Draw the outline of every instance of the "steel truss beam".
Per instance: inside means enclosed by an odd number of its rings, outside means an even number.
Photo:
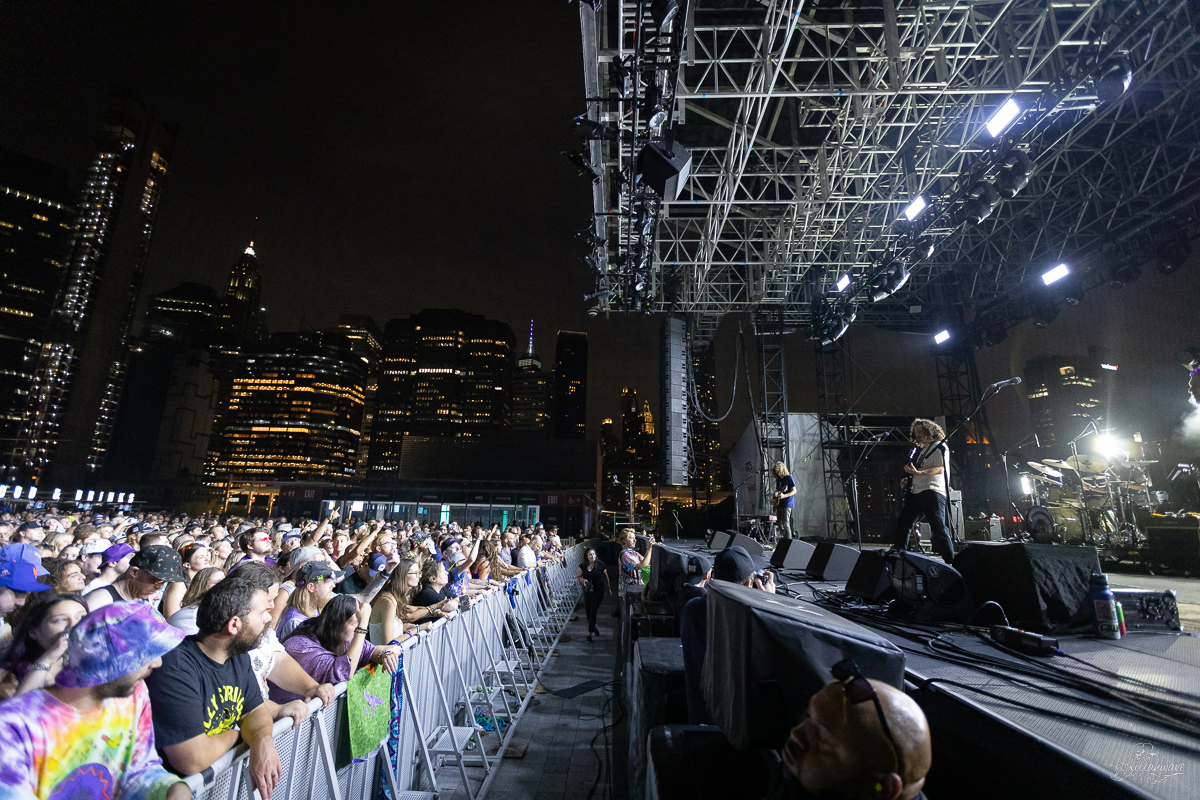
[[[859,303],[858,322],[922,328],[933,324],[929,287],[948,272],[963,278],[964,319],[1014,324],[1028,309],[1010,301],[1047,267],[1066,260],[1092,270],[1105,249],[1141,250],[1155,231],[1190,216],[1200,193],[1200,54],[1195,3],[1170,0],[1026,0],[911,2],[888,0],[692,0],[688,5],[675,89],[674,132],[694,158],[679,200],[664,201],[656,211],[649,310],[668,301],[673,309],[694,315],[698,342],[712,335],[723,313],[778,305],[789,328],[810,323],[810,303],[845,273],[861,288],[889,255],[909,241],[896,219],[918,192],[929,198],[931,223],[920,232],[936,249],[914,265],[905,290],[880,303]],[[606,31],[584,29],[585,73],[599,75],[598,95],[588,80],[589,114],[639,138],[637,102],[619,99],[600,63],[632,57],[649,23],[645,4],[627,1],[610,7]],[[635,181],[634,148],[613,142],[591,143],[602,178],[593,195],[598,233],[618,245],[627,238]],[[954,202],[969,181],[994,176],[996,154],[1009,146],[1028,151],[1034,166],[1028,185],[976,227],[963,225]],[[1111,102],[1099,102],[1095,79],[1117,53],[1127,53],[1133,73],[1130,89]],[[1006,98],[1013,97],[1026,112],[999,143],[982,127]],[[618,297],[602,310],[622,307]]]

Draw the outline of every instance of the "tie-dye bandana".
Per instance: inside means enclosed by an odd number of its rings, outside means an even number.
[[[42,690],[22,694],[0,705],[0,799],[45,800],[163,800],[169,788],[180,779],[165,770],[155,750],[150,704],[145,684],[139,683],[131,697],[108,699],[92,711],[80,712]]]

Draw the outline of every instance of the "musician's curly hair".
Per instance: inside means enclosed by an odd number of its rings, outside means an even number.
[[[913,421],[910,430],[919,426],[923,427],[930,437],[935,441],[944,440],[946,436],[943,428],[931,419],[918,418]]]

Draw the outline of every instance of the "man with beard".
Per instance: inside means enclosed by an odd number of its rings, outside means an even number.
[[[81,619],[68,636],[67,659],[51,687],[24,693],[0,705],[0,796],[34,798],[101,796],[146,800],[187,800],[192,796],[187,785],[165,769],[156,751],[150,703],[143,679],[162,664],[162,657],[181,641],[183,633],[162,621],[145,603],[111,603]]]
[[[922,800],[925,796],[921,791],[931,764],[931,745],[928,724],[921,707],[903,692],[881,682],[865,679],[852,661],[846,660],[833,667],[834,681],[811,697],[806,718],[792,730],[783,750],[783,760],[767,800]]]
[[[206,769],[238,743],[239,733],[249,747],[249,769],[255,788],[268,800],[281,774],[281,765],[272,737],[272,716],[264,701],[247,652],[257,647],[270,621],[271,596],[252,581],[229,577],[207,591],[199,605],[196,618],[198,633],[187,638],[163,658],[163,667],[146,680],[152,705],[155,738],[169,766],[182,775],[190,775]]]

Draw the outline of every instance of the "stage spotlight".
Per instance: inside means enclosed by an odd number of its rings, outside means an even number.
[[[978,225],[988,218],[999,202],[999,194],[993,186],[980,180],[968,192],[968,198],[964,207],[964,217],[967,222]]]
[[[935,344],[941,345],[950,339],[951,335],[949,331],[945,329],[935,334],[934,338]]]
[[[928,206],[927,202],[923,196],[918,195],[904,210],[904,215],[910,222],[916,219]]]
[[[1042,279],[1045,285],[1049,285],[1063,278],[1068,275],[1070,271],[1066,264],[1060,264],[1055,267],[1042,274]]]
[[[1097,97],[1102,103],[1108,103],[1116,100],[1130,87],[1132,79],[1132,65],[1128,52],[1121,51],[1102,66],[1100,77],[1095,81],[1095,89]]]
[[[616,87],[618,92],[622,98],[629,98],[633,93],[633,76],[627,61],[620,59],[614,59],[609,62],[610,79],[610,83]],[[626,57],[631,60],[632,56]]]
[[[832,344],[843,336],[856,317],[856,308],[850,307],[840,312],[832,308],[828,309],[828,316],[821,320],[816,331],[823,346]]]
[[[850,275],[842,275],[836,283],[836,288],[838,292],[842,292],[849,286],[850,282]]]
[[[992,137],[996,137],[1011,125],[1012,122],[1022,113],[1020,108],[1013,98],[1009,98],[1000,107],[989,120],[986,124],[986,128]]]
[[[1033,319],[1036,328],[1043,329],[1049,326],[1057,317],[1060,310],[1058,304],[1048,297],[1034,304]]]
[[[679,11],[679,6],[676,0],[654,0],[651,4],[651,14],[660,29],[671,23]]]
[[[1113,289],[1119,289],[1124,287],[1135,281],[1140,276],[1141,272],[1140,267],[1136,264],[1130,261],[1120,263],[1114,263],[1110,265],[1109,271],[1110,287]]]
[[[1032,170],[1032,164],[1027,154],[1019,150],[1013,150],[1006,154],[1000,161],[1000,173],[996,180],[995,185],[1000,195],[1008,200],[1015,197],[1018,192],[1025,187]]]
[[[591,140],[601,140],[616,141],[619,137],[619,130],[590,119],[583,115],[579,115],[574,121],[576,132],[585,138]]]
[[[568,159],[574,164],[579,171],[581,175],[586,175],[595,183],[600,180],[600,176],[588,159],[581,151],[572,151],[567,154]]]
[[[1007,332],[1003,325],[999,324],[986,328],[983,333],[983,343],[985,347],[991,347],[999,344],[1006,340],[1007,336]]]
[[[643,112],[650,128],[657,128],[665,122],[667,117],[667,110],[663,94],[656,84],[652,84],[648,87]]]
[[[895,293],[904,286],[910,276],[905,260],[897,258],[892,260],[885,269],[873,278],[870,285],[872,302],[878,302]]]
[[[1191,249],[1190,244],[1185,235],[1180,232],[1176,232],[1172,234],[1166,234],[1158,244],[1156,248],[1155,258],[1157,269],[1164,275],[1172,274],[1183,266],[1190,255]]]
[[[1067,305],[1076,306],[1081,303],[1084,294],[1084,290],[1079,280],[1071,280],[1061,286],[1061,290],[1064,296],[1064,301]]]

